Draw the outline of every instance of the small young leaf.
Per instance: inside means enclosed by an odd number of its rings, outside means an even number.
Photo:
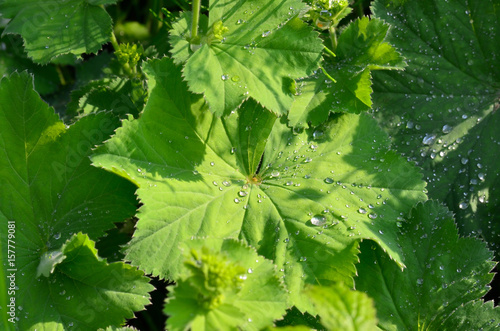
[[[393,25],[389,39],[408,59],[409,65],[404,72],[374,72],[375,91],[374,96],[378,119],[394,139],[395,148],[420,165],[429,184],[430,196],[445,202],[454,213],[461,233],[465,235],[480,233],[497,252],[500,257],[500,215],[497,211],[500,200],[500,192],[497,188],[500,181],[500,159],[496,153],[500,140],[498,128],[500,124],[499,100],[500,84],[500,13],[497,2],[489,0],[423,1],[407,1],[396,8],[387,0],[374,2],[375,15]]]
[[[337,81],[332,81],[320,71],[314,76],[309,77],[297,82],[298,92],[289,114],[290,125],[296,127],[305,127],[309,121],[314,127],[327,120],[329,112],[342,112],[358,114],[371,108],[372,104],[371,97],[371,70],[400,70],[404,68],[405,64],[400,54],[385,40],[389,26],[380,20],[364,17],[353,22],[343,31],[338,40],[335,58],[331,59],[332,65],[327,65],[326,69],[329,75]]]
[[[460,309],[453,318],[463,317],[464,308],[459,307],[483,296],[488,290],[487,284],[492,280],[493,274],[489,273],[496,263],[491,262],[492,254],[486,247],[485,243],[473,238],[459,238],[452,214],[445,207],[434,201],[429,201],[424,204],[420,203],[410,211],[408,221],[401,223],[401,234],[398,241],[404,253],[404,262],[407,268],[403,271],[379,249],[369,242],[363,244],[356,282],[357,289],[366,292],[375,300],[380,326],[384,329],[395,329],[410,330],[423,329],[442,330],[446,320],[455,314],[455,309]]]
[[[101,5],[114,4],[118,0],[79,0],[55,1],[8,0],[2,0],[0,4],[0,12],[6,18],[10,18],[11,20],[2,34],[20,34],[25,42],[25,49],[34,62],[45,64],[57,57],[64,54],[74,54],[78,56],[84,53],[95,53],[100,49],[102,44],[110,40],[112,29],[111,19]]]
[[[304,291],[313,303],[320,317],[321,323],[329,330],[343,330],[347,331],[366,330],[375,330],[377,323],[376,313],[372,299],[368,297],[365,293],[354,291],[342,284],[336,284],[327,287],[323,286],[311,286]]]
[[[287,296],[273,264],[258,254],[254,249],[234,240],[204,239],[189,242],[189,246],[185,250],[186,255],[184,261],[186,274],[177,281],[177,285],[170,292],[164,312],[170,316],[167,322],[167,329],[172,330],[185,330],[190,327],[193,331],[202,330],[230,330],[240,328],[246,330],[260,330],[265,327],[273,324],[273,320],[281,317],[285,312],[287,305]]]
[[[245,102],[238,112],[220,120],[207,111],[202,98],[187,92],[178,67],[167,58],[149,62],[144,69],[149,79],[150,95],[145,109],[139,120],[125,121],[115,136],[99,149],[92,159],[95,164],[128,178],[139,186],[137,193],[144,205],[138,213],[137,229],[125,257],[149,273],[171,278],[180,272],[181,256],[177,249],[179,244],[189,242],[193,236],[209,236],[241,239],[258,250],[259,254],[274,261],[283,274],[294,304],[303,308],[309,304],[300,293],[305,283],[325,284],[340,280],[352,286],[353,264],[357,259],[357,239],[370,237],[378,242],[401,264],[401,254],[396,241],[397,228],[396,218],[415,203],[427,199],[423,191],[425,186],[417,169],[388,150],[388,139],[369,116],[344,115],[313,132],[293,133],[286,125],[286,120],[277,121],[275,116],[252,101]]]
[[[193,52],[189,41],[191,22],[191,14],[184,14],[174,25],[171,34],[172,54],[177,63],[185,62],[183,73],[192,92],[204,94],[211,111],[220,117],[234,110],[247,98],[251,97],[273,112],[279,115],[287,113],[293,101],[292,92],[287,89],[288,81],[309,75],[318,68],[323,47],[317,34],[299,19],[294,17],[303,7],[302,2],[295,0],[275,1],[259,0],[251,1],[245,0],[231,1],[210,1],[209,18],[202,16],[200,20],[201,29],[205,31],[200,48]]]

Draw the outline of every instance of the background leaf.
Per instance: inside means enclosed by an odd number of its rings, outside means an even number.
[[[332,81],[320,70],[313,76],[303,79],[297,83],[298,87],[297,95],[290,110],[289,117],[290,125],[299,128],[307,126],[308,121],[315,127],[328,119],[329,112],[345,112],[358,114],[371,108],[372,104],[371,95],[371,70],[400,70],[404,68],[405,64],[401,55],[389,44],[385,40],[389,26],[380,20],[364,17],[349,24],[338,39],[338,45],[335,51],[336,57],[330,59],[330,63],[325,65],[327,71],[337,82]]]
[[[41,276],[31,287],[22,307],[28,314],[31,326],[25,329],[34,330],[38,328],[49,328],[53,330],[65,330],[72,327],[78,329],[95,329],[109,325],[121,325],[125,319],[133,317],[133,312],[144,308],[149,302],[148,292],[153,290],[148,278],[143,276],[142,272],[129,265],[119,262],[109,264],[98,257],[93,242],[85,234],[79,233],[74,235],[63,245],[60,251],[66,258],[56,266],[54,271],[48,278]],[[41,300],[51,309],[40,309]],[[28,326],[27,322],[21,325]]]
[[[201,25],[206,35],[202,38],[202,48],[192,52],[188,39],[190,35],[191,15],[185,14],[174,25],[171,33],[172,55],[178,63],[185,62],[183,73],[188,83],[190,90],[196,93],[203,93],[212,112],[219,116],[225,115],[239,106],[243,100],[251,97],[276,114],[284,114],[288,112],[293,100],[291,86],[294,79],[309,75],[318,68],[323,47],[317,33],[295,16],[303,6],[302,2],[294,0],[274,1],[259,0],[255,1],[240,0],[236,1],[210,1],[210,19],[202,18]],[[214,23],[221,21],[228,30],[221,41],[210,35]]]
[[[10,18],[11,20],[2,34],[20,34],[25,42],[25,49],[34,62],[45,64],[61,55],[70,53],[78,56],[84,53],[95,53],[101,49],[101,45],[110,40],[112,29],[111,19],[101,5],[114,4],[118,0],[87,0],[49,1],[15,0],[1,0],[0,5],[0,12],[6,18]]]
[[[378,241],[399,263],[401,254],[396,241],[397,217],[418,201],[425,200],[424,186],[417,169],[388,150],[386,136],[368,116],[342,116],[317,131],[294,134],[286,125],[286,119],[279,123],[273,115],[252,101],[245,102],[239,111],[226,118],[218,119],[207,111],[201,97],[185,92],[179,69],[168,58],[149,62],[144,69],[149,78],[150,97],[140,120],[123,122],[123,127],[92,158],[94,163],[129,179],[139,186],[137,193],[144,205],[139,212],[137,230],[125,257],[151,274],[174,278],[179,272],[181,256],[177,248],[179,244],[189,242],[193,236],[211,236],[221,238],[238,238],[256,248],[261,255],[274,261],[283,274],[294,303],[304,309],[309,304],[300,294],[305,283],[326,284],[339,280],[352,285],[353,264],[357,259],[357,238],[371,238]],[[263,158],[259,167],[256,156],[263,152]]]
[[[105,113],[90,115],[67,128],[50,107],[44,103],[33,89],[33,79],[25,72],[21,74],[16,73],[0,81],[0,135],[0,216],[3,225],[12,220],[16,226],[15,241],[16,261],[8,268],[17,269],[16,283],[19,288],[16,294],[20,329],[29,330],[37,323],[51,322],[44,327],[57,329],[76,316],[57,315],[57,310],[51,309],[49,301],[55,298],[47,294],[49,286],[61,286],[57,283],[33,281],[41,258],[45,252],[57,249],[74,234],[84,230],[92,240],[96,240],[116,222],[120,222],[134,214],[136,207],[134,186],[116,176],[90,166],[88,155],[93,147],[109,137],[119,123],[117,119]],[[1,234],[2,251],[7,252],[7,227],[2,227]],[[46,302],[47,310],[40,310],[38,306],[42,302]],[[86,297],[73,297],[75,302]],[[90,308],[87,313],[97,313]]]
[[[409,65],[404,72],[374,72],[375,91],[374,101],[379,110],[377,114],[379,121],[393,137],[395,147],[411,160],[415,160],[424,170],[430,197],[444,201],[455,214],[460,231],[465,235],[479,235],[487,240],[498,255],[500,240],[500,218],[496,210],[500,201],[499,182],[499,159],[493,151],[497,151],[500,140],[497,128],[500,123],[498,108],[500,81],[500,60],[499,5],[497,1],[484,0],[434,1],[408,1],[395,9],[389,1],[377,1],[374,6],[375,15],[394,26],[389,40],[404,54]]]
[[[357,266],[359,275],[356,280],[357,289],[366,292],[374,299],[381,328],[388,330],[404,330],[443,329],[445,322],[451,315],[456,324],[464,315],[465,310],[461,306],[478,299],[487,292],[493,276],[490,272],[496,263],[491,261],[493,255],[482,241],[472,238],[459,238],[452,214],[437,202],[429,201],[419,204],[411,210],[407,221],[402,222],[399,242],[404,253],[404,262],[407,267],[403,272],[378,248],[370,242],[363,243],[360,262]],[[474,318],[469,316],[471,323],[477,323]],[[488,319],[480,322],[487,323]]]

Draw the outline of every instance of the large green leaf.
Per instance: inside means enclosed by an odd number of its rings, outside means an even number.
[[[209,18],[202,16],[200,25],[203,32],[201,48],[193,52],[190,46],[191,13],[184,13],[174,25],[171,34],[172,54],[177,63],[185,62],[184,75],[192,92],[204,94],[211,111],[220,116],[237,108],[246,98],[251,97],[276,114],[284,114],[288,112],[293,100],[293,80],[310,75],[319,65],[323,48],[321,41],[315,32],[298,18],[292,18],[305,6],[299,0],[284,0],[276,1],[258,0],[252,1],[244,0],[224,1],[210,1]],[[216,30],[221,30],[220,21],[228,30],[220,36]]]
[[[405,64],[399,53],[389,44],[385,40],[389,26],[380,20],[364,17],[353,22],[343,31],[338,40],[338,45],[336,49],[336,55],[326,67],[327,72],[336,82],[331,81],[323,72],[319,71],[316,75],[304,79],[299,82],[297,94],[289,114],[290,125],[298,128],[306,126],[310,122],[314,126],[318,125],[326,120],[330,112],[337,112],[360,113],[371,108],[372,104],[371,95],[371,70],[387,70],[404,68]]]
[[[500,200],[499,186],[500,182],[500,160],[495,152],[500,144],[498,103],[500,90],[500,4],[494,0],[420,1],[408,1],[402,6],[395,8],[387,0],[376,2],[374,9],[377,17],[384,19],[394,27],[389,40],[406,56],[409,65],[404,72],[374,72],[375,89],[374,101],[379,110],[377,116],[393,138],[396,148],[423,167],[429,186],[429,196],[445,202],[456,215],[459,228],[463,234],[481,233],[496,251],[500,250],[500,215],[497,211]]]
[[[368,116],[343,115],[314,132],[306,132],[296,135],[287,127],[285,118],[278,122],[275,116],[252,101],[245,102],[239,111],[221,120],[208,112],[202,97],[187,92],[179,69],[168,58],[147,63],[144,69],[149,78],[150,96],[143,114],[138,120],[125,121],[115,136],[99,149],[93,159],[94,164],[124,176],[139,186],[137,193],[144,206],[139,209],[137,229],[125,257],[149,273],[171,278],[178,274],[182,259],[177,245],[187,242],[194,236],[209,236],[221,238],[239,238],[257,249],[259,254],[274,261],[283,274],[294,303],[304,306],[300,292],[304,283],[326,284],[339,279],[352,286],[353,264],[357,259],[357,238],[373,238],[400,263],[401,253],[396,243],[397,224],[396,219],[416,202],[426,199],[423,182],[417,169],[387,149],[387,137]]]
[[[403,222],[399,242],[404,253],[404,262],[407,267],[403,272],[378,248],[371,243],[363,243],[356,283],[358,290],[366,291],[375,301],[380,325],[384,330],[444,330],[443,325],[447,319],[451,318],[459,325],[460,318],[464,318],[466,312],[472,310],[461,306],[479,298],[489,290],[487,284],[493,279],[493,274],[489,273],[495,264],[491,260],[493,255],[482,241],[472,238],[459,238],[452,214],[445,207],[434,201],[429,201],[424,204],[420,203],[411,210],[407,221]],[[481,317],[492,316],[500,317],[497,312],[484,313]],[[475,326],[478,321],[473,320],[479,316],[468,316]],[[489,323],[489,318],[480,322]]]
[[[85,318],[79,313],[65,314],[55,306],[60,297],[58,293],[64,291],[69,292],[75,290],[69,285],[75,274],[69,273],[53,282],[52,278],[34,281],[40,260],[45,253],[57,249],[76,232],[85,231],[94,241],[114,224],[134,214],[136,203],[133,193],[134,186],[118,177],[91,166],[88,156],[92,148],[107,138],[119,124],[119,120],[105,113],[90,115],[67,128],[50,107],[44,103],[33,89],[33,79],[25,72],[21,74],[16,73],[0,81],[0,198],[0,211],[2,252],[7,252],[7,221],[15,225],[14,245],[15,260],[1,268],[16,269],[16,284],[19,289],[16,293],[18,324],[20,329],[27,330],[38,328],[50,322],[50,328],[59,329],[71,322],[76,326]],[[73,302],[86,302],[93,299],[85,291],[70,297]],[[85,314],[97,313],[99,309],[86,306]],[[60,287],[59,291],[47,292],[55,286]],[[102,319],[102,326],[106,326],[108,319]]]
[[[205,238],[189,242],[190,249],[186,249],[185,265],[188,272],[177,280],[177,284],[170,292],[164,312],[168,315],[167,328],[173,331],[190,329],[194,331],[205,330],[260,330],[265,327],[273,325],[273,320],[282,317],[287,306],[287,296],[276,269],[272,262],[258,255],[254,249],[234,240],[209,239]]]
[[[376,313],[373,302],[365,293],[354,291],[342,284],[336,284],[328,287],[322,286],[312,286],[307,289],[306,294],[313,303],[316,308],[321,319],[321,323],[329,330],[338,330],[349,331],[364,330],[368,331],[376,329],[377,322]]]
[[[23,37],[28,55],[36,62],[44,64],[63,54],[74,54],[78,56],[84,53],[94,53],[101,49],[101,45],[110,40],[112,29],[111,19],[101,5],[114,4],[118,0],[73,0],[63,1],[7,0],[0,0],[0,12],[3,17],[11,19],[3,33],[19,34]]]

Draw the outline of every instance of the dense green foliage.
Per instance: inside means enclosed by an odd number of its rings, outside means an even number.
[[[499,287],[492,281],[500,250],[499,144],[500,50],[500,2],[496,0],[433,0],[411,1],[286,0],[128,1],[104,0],[26,1],[0,0],[0,148],[1,330],[311,330],[494,330],[500,326],[500,311],[489,298],[498,299]]]

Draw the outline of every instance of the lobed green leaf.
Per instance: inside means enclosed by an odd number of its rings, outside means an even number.
[[[85,231],[92,240],[96,240],[108,229],[112,228],[114,222],[120,222],[134,214],[136,206],[133,185],[113,175],[90,166],[89,154],[92,148],[107,138],[119,124],[119,120],[106,113],[92,114],[68,128],[33,89],[33,79],[25,72],[20,74],[16,73],[0,81],[0,138],[0,218],[3,225],[0,231],[2,252],[7,252],[7,244],[14,245],[15,259],[1,269],[15,269],[17,287],[16,298],[18,322],[16,326],[25,331],[43,327],[58,330],[69,325],[97,325],[104,327],[129,315],[128,310],[138,305],[123,305],[122,315],[118,316],[118,310],[108,319],[95,319],[101,309],[86,303],[93,300],[85,291],[80,292],[71,280],[77,269],[46,278],[40,275],[57,273],[62,264],[71,265],[72,261],[67,258],[50,263],[46,253],[59,250],[64,242],[80,231]],[[14,242],[8,242],[7,223],[15,225]],[[82,312],[77,312],[78,305],[68,305],[67,297],[76,302],[82,302]],[[38,266],[44,261],[38,272],[41,277],[36,280]],[[62,304],[73,308],[59,308]],[[99,278],[98,273],[94,281],[98,284]],[[39,309],[43,301],[45,309]],[[1,284],[6,285],[5,277]],[[73,292],[64,296],[59,294]]]
[[[490,0],[424,1],[407,1],[396,7],[389,1],[375,1],[374,9],[375,15],[392,25],[389,41],[404,53],[409,65],[404,72],[374,72],[375,91],[374,96],[375,105],[378,109],[377,118],[393,138],[395,148],[423,168],[431,197],[445,202],[455,214],[459,228],[464,235],[481,234],[498,253],[500,242],[500,216],[496,211],[500,198],[498,189],[500,160],[493,151],[497,150],[500,140],[497,129],[500,122],[499,108],[500,78],[500,34],[498,30],[500,19],[499,3]]]
[[[178,246],[198,236],[208,236],[220,238],[237,238],[256,248],[259,254],[274,261],[283,274],[294,304],[303,309],[310,306],[300,293],[305,283],[320,284],[342,281],[351,285],[359,238],[373,238],[401,264],[401,253],[396,243],[397,217],[415,203],[427,199],[418,170],[387,149],[387,138],[368,116],[342,115],[318,131],[295,134],[287,127],[285,120],[277,121],[275,116],[252,101],[247,102],[231,116],[219,119],[206,110],[202,97],[187,92],[178,67],[167,58],[149,62],[144,69],[149,78],[149,99],[143,114],[138,120],[125,121],[115,136],[99,149],[92,159],[95,164],[131,180],[139,186],[137,193],[143,204],[138,214],[137,231],[127,250],[127,259],[147,272],[163,277],[174,278],[179,274],[182,261]]]
[[[360,262],[357,266],[359,275],[356,280],[357,289],[366,292],[374,299],[381,328],[388,330],[414,330],[431,329],[442,330],[446,324],[450,325],[463,323],[464,312],[470,309],[461,306],[480,298],[488,291],[488,283],[493,279],[493,274],[489,273],[496,263],[491,261],[493,256],[482,241],[472,238],[459,238],[456,226],[452,215],[447,208],[434,201],[429,201],[412,208],[407,221],[401,223],[401,234],[398,241],[404,253],[404,262],[407,267],[403,272],[378,248],[369,242],[363,243]],[[479,321],[469,316],[469,322],[475,324]],[[482,324],[490,320],[481,320]],[[480,317],[487,317],[488,313]]]
[[[316,75],[300,80],[297,84],[297,95],[292,106],[288,117],[291,126],[298,128],[306,127],[308,123],[316,126],[326,121],[330,112],[354,113],[358,114],[371,108],[372,104],[371,95],[372,91],[371,70],[402,70],[406,65],[402,57],[386,40],[389,25],[380,20],[364,17],[353,22],[343,31],[338,39],[338,45],[335,51],[336,55],[325,67],[330,77],[334,78],[335,82],[318,69]]]
[[[118,0],[73,0],[63,1],[1,0],[0,5],[0,12],[6,18],[11,19],[3,34],[20,34],[25,41],[25,49],[34,62],[45,64],[57,57],[66,54],[73,54],[78,56],[84,53],[95,53],[101,49],[101,45],[109,41],[112,33],[112,20],[101,5],[114,4]]]
[[[184,63],[183,73],[191,91],[204,94],[211,111],[218,116],[226,115],[237,108],[242,102],[250,97],[271,111],[279,115],[287,113],[293,101],[293,93],[290,87],[294,79],[307,76],[319,67],[323,47],[317,33],[295,16],[304,5],[298,0],[268,1],[263,0],[251,1],[244,0],[232,1],[210,1],[210,17],[202,16],[200,20],[200,27],[203,33],[199,50],[193,51],[190,42],[191,13],[186,13],[174,24],[171,33],[172,55],[177,63]],[[222,26],[228,31],[220,36],[213,33],[215,25]]]

